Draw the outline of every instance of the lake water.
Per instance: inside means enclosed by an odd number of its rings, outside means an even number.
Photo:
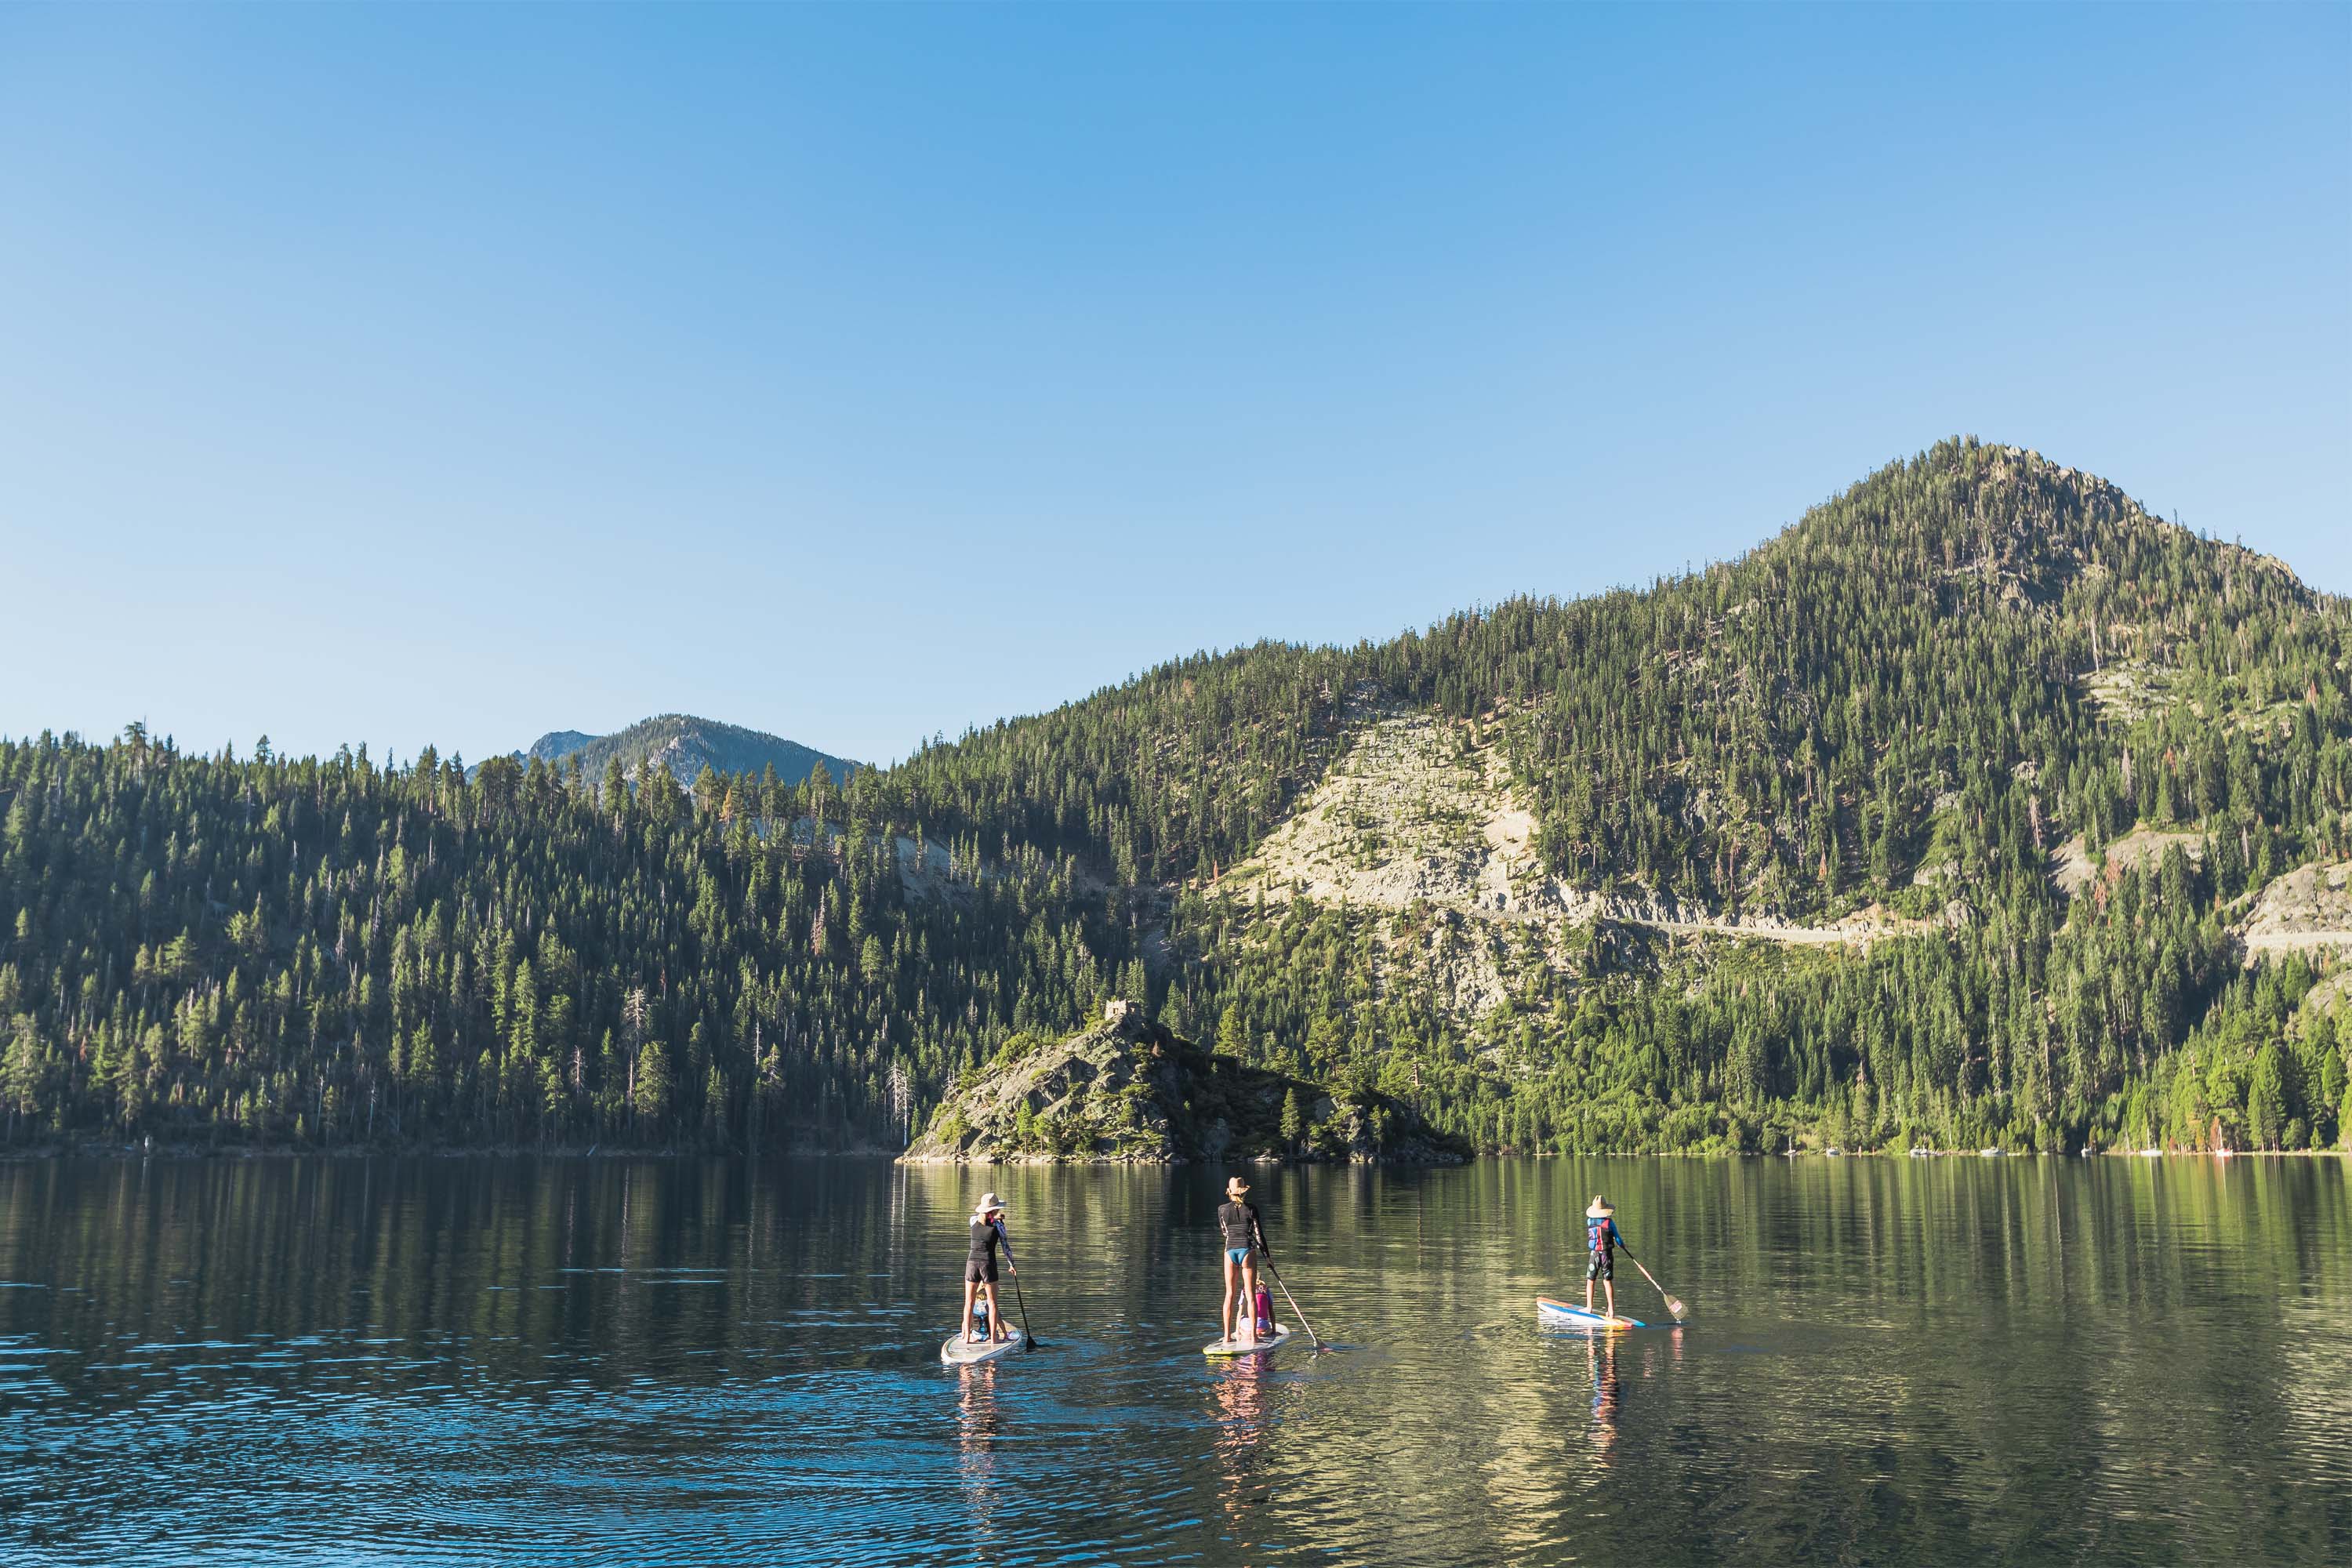
[[[1535,1161],[1439,1171],[1257,1171],[1277,1264],[1330,1355],[1297,1342],[1266,1363],[1209,1363],[1199,1348],[1216,1332],[1218,1170],[903,1170],[868,1162],[537,1161],[508,1158],[26,1163],[0,1170],[0,1559],[13,1563],[2352,1563],[2352,1165],[2331,1160]],[[1580,1290],[1581,1208],[1596,1189],[1612,1195],[1629,1241],[1693,1313],[1687,1328],[1594,1338],[1538,1326],[1533,1297]],[[986,1185],[1004,1194],[1038,1352],[959,1372],[936,1360],[960,1305],[965,1212]],[[1658,1317],[1656,1292],[1621,1263],[1627,1310]]]

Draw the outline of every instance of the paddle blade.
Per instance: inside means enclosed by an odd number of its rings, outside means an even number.
[[[1664,1296],[1664,1301],[1672,1316],[1679,1321],[1687,1315],[1687,1310],[1684,1302],[1677,1297],[1669,1294]]]

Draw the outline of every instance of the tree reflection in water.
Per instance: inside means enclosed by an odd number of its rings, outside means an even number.
[[[576,1561],[580,1518],[593,1517],[614,1563],[675,1555],[681,1530],[740,1561],[908,1568],[992,1561],[1179,1568],[1306,1560],[1429,1568],[1565,1563],[1639,1527],[1645,1565],[2352,1563],[2352,1163],[2333,1160],[1506,1161],[1429,1173],[1314,1167],[1278,1177],[1315,1308],[1365,1353],[1203,1366],[1167,1302],[1201,1285],[1196,1258],[1168,1237],[1206,1225],[1222,1195],[1218,1172],[1005,1166],[991,1177],[1036,1229],[1020,1261],[1061,1284],[1058,1316],[1097,1324],[1098,1349],[949,1369],[933,1358],[961,1304],[971,1173],[852,1162],[514,1158],[0,1161],[0,1562],[203,1560],[242,1563],[320,1529],[319,1477],[334,1486],[333,1524],[352,1562],[399,1559],[431,1539],[488,1568]],[[1598,1190],[1657,1220],[1643,1252],[1710,1305],[1679,1338],[1664,1325],[1612,1336],[1614,1377],[1584,1333],[1529,1321],[1529,1287],[1570,1278],[1581,1248],[1549,1222]]]

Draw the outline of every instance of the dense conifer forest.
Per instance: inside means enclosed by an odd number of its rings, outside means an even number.
[[[1483,1150],[1773,1149],[1797,1135],[1851,1147],[2139,1144],[2307,1147],[2352,1137],[2344,1051],[2315,956],[2244,966],[2230,925],[2273,876],[2352,853],[2352,613],[2274,563],[2151,518],[2109,484],[2012,448],[1957,440],[1873,475],[1737,562],[1584,601],[1516,600],[1351,649],[1270,645],[1182,659],[1060,709],[927,746],[899,767],[804,779],[622,771],[448,759],[191,754],[132,727],[105,744],[51,735],[0,744],[0,1067],[13,1148],[74,1143],[897,1148],[954,1082],[1026,1031],[1074,1028],[1119,994],[1227,1055],[1396,1097]],[[1437,916],[1231,898],[1221,875],[1285,818],[1375,707],[1427,709],[1503,749],[1549,871],[1579,888],[1640,891],[1716,911],[1822,921],[1874,903],[1933,928],[1853,952],[1670,940],[1605,921],[1580,931],[1571,963],[1528,968],[1503,1005],[1467,1018],[1380,984],[1380,953]],[[2178,833],[2163,854],[2063,890],[2051,874],[2062,842],[2089,858],[2145,826]]]

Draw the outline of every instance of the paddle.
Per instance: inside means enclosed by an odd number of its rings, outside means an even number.
[[[1270,1255],[1261,1251],[1265,1266],[1307,1333],[1317,1353],[1327,1353],[1334,1348],[1325,1345],[1317,1336],[1273,1263]]]
[[[1671,1315],[1679,1322],[1686,1314],[1686,1308],[1681,1300],[1664,1291],[1646,1268],[1623,1242],[1621,1236],[1617,1244],[1635,1263],[1637,1268],[1654,1287],[1658,1289]]]
[[[1000,1239],[1005,1249],[1007,1261],[1016,1290],[1016,1300],[1019,1305],[1024,1339],[1024,1349],[1025,1353],[1041,1348],[1041,1343],[1030,1331],[1026,1319],[1025,1300],[1019,1285],[1017,1265],[1011,1249],[1009,1239],[999,1226]]]

